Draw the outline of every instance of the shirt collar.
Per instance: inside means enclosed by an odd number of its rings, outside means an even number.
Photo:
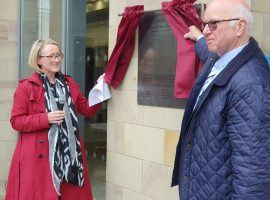
[[[242,49],[249,43],[245,44],[228,52],[226,53],[222,56],[220,58],[215,64],[216,67],[219,68],[225,68],[228,63],[235,57],[236,57],[238,53],[242,51]]]

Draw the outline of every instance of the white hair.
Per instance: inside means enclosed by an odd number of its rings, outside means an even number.
[[[248,6],[244,4],[237,4],[233,9],[234,16],[238,16],[241,19],[245,20],[247,23],[247,28],[248,34],[250,34],[251,36],[253,24],[253,16]]]

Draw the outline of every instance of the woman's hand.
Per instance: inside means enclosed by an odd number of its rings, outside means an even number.
[[[103,75],[100,75],[97,81],[98,84],[103,78],[104,83],[106,81],[104,79],[105,73],[101,74]]]
[[[60,124],[64,121],[65,115],[64,111],[52,111],[54,112],[49,112],[48,115],[48,120],[49,124]]]

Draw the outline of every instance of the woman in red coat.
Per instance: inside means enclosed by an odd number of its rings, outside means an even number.
[[[29,57],[29,65],[35,69],[35,73],[26,79],[20,80],[14,96],[14,101],[11,114],[11,126],[20,133],[17,144],[10,167],[6,195],[6,200],[56,200],[60,199],[65,200],[93,200],[87,169],[84,146],[79,133],[78,126],[77,113],[87,116],[93,116],[100,108],[100,104],[90,107],[88,106],[88,102],[84,95],[80,92],[80,88],[71,77],[64,75],[60,72],[60,66],[63,56],[58,43],[50,39],[45,40],[37,40],[33,45]]]

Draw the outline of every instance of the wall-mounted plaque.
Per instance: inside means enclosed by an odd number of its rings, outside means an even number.
[[[186,104],[186,100],[178,99],[174,98],[174,85],[176,61],[177,47],[176,40],[172,32],[170,27],[163,14],[162,11],[150,11],[144,13],[139,26],[139,48],[138,78],[138,94],[137,96],[138,104],[143,105],[177,108],[184,108]]]

